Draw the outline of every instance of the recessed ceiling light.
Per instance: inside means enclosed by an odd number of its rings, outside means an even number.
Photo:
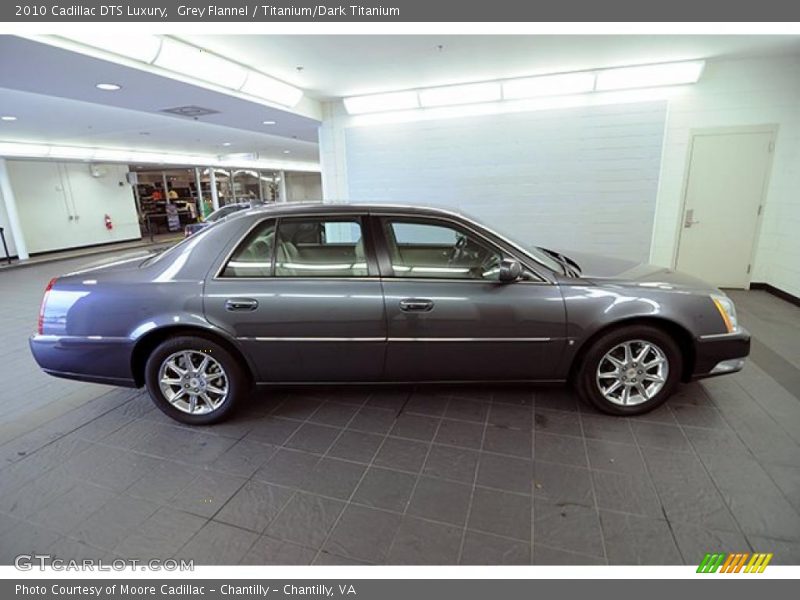
[[[262,122],[265,125],[269,125],[269,126],[277,124],[276,123],[276,121],[270,120],[266,120]]]
[[[231,146],[231,142],[224,142],[223,141],[222,146]]]
[[[292,151],[288,150],[284,150],[283,152],[284,154],[288,154]]]
[[[5,116],[0,116],[0,120],[5,121],[16,121],[17,119],[17,117],[16,116],[8,115],[3,115]]]
[[[96,83],[96,88],[106,91],[116,91],[122,88],[120,85],[112,83]]]

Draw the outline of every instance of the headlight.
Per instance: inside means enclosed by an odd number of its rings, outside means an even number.
[[[732,333],[738,330],[738,324],[735,307],[733,301],[728,297],[724,295],[712,294],[711,298],[720,314],[725,324],[728,333]]]

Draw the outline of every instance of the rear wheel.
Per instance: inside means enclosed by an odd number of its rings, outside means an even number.
[[[582,397],[603,412],[619,415],[633,415],[646,413],[662,404],[672,393],[680,378],[682,363],[680,351],[674,340],[665,332],[655,327],[634,325],[619,328],[603,335],[594,342],[583,359],[576,381],[578,392]]]
[[[172,418],[182,423],[198,425],[218,422],[226,418],[240,401],[247,388],[246,376],[233,356],[219,344],[201,337],[191,336],[183,336],[165,340],[150,354],[145,367],[146,386],[153,401],[159,409]]]

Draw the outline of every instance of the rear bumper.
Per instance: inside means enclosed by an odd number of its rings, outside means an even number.
[[[46,373],[58,377],[82,381],[129,387],[137,387],[131,369],[131,359],[133,344],[128,338],[114,338],[98,336],[71,336],[33,335],[29,341],[31,351],[37,363]]]
[[[728,334],[710,335],[697,338],[695,346],[695,364],[691,378],[696,379],[717,376],[736,372],[741,370],[750,351],[750,335],[747,330],[740,328],[736,332]]]

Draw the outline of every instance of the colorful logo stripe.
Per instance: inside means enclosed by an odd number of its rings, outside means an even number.
[[[699,565],[696,571],[698,573],[738,573],[763,573],[773,556],[773,553],[754,553],[751,555],[748,553],[707,553]]]

